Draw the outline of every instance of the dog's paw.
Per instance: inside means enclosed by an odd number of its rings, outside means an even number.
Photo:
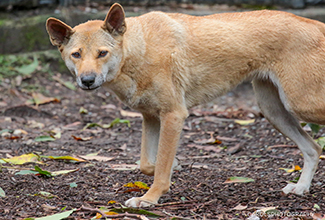
[[[282,189],[282,191],[286,194],[293,193],[299,195],[303,195],[304,193],[309,191],[309,187],[305,185],[300,184],[299,186],[299,184],[295,184],[289,183],[287,186]]]
[[[147,207],[154,206],[156,203],[144,200],[140,197],[134,197],[130,199],[125,202],[125,205],[128,207],[132,207],[136,208],[141,207]]]

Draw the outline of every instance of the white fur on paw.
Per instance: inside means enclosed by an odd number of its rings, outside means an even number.
[[[282,190],[285,194],[292,193],[299,195],[303,195],[304,193],[309,191],[309,187],[305,185],[302,185],[289,183],[287,186],[282,189]]]
[[[134,197],[130,199],[125,202],[125,205],[128,207],[132,207],[136,208],[141,207],[149,207],[154,205],[154,203],[147,201],[144,200],[139,197]]]

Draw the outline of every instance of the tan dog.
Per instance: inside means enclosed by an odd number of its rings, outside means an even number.
[[[261,11],[238,13],[219,14],[202,17],[196,17],[180,14],[171,14],[159,12],[152,12],[135,18],[126,18],[122,7],[118,4],[113,4],[104,21],[89,21],[73,28],[54,18],[48,18],[47,28],[52,44],[58,47],[67,66],[76,78],[79,87],[85,90],[93,90],[101,86],[111,89],[127,105],[143,114],[143,130],[141,150],[141,163],[140,168],[143,173],[154,176],[154,181],[150,189],[143,197],[126,200],[126,206],[142,207],[157,203],[160,197],[169,190],[172,170],[177,164],[174,160],[184,121],[188,115],[188,108],[213,99],[228,91],[246,79],[252,79],[258,102],[263,113],[277,129],[296,143],[304,156],[304,167],[298,184],[289,184],[282,190],[286,193],[302,194],[309,189],[322,150],[301,127],[296,117],[309,122],[325,124],[325,25],[319,22],[299,17],[289,13],[274,11]]]

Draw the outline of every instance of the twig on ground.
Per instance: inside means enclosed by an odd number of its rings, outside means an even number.
[[[173,218],[184,220],[192,220],[190,218],[186,218],[178,216],[176,216],[172,214],[167,212],[168,211],[162,210],[162,214],[163,213]]]
[[[184,204],[193,203],[197,202],[197,200],[190,200],[188,201],[175,202],[165,203],[160,204],[156,204],[154,205],[158,207],[171,206],[180,205]]]
[[[268,149],[279,148],[296,148],[299,146],[295,145],[271,145],[273,146],[269,146]]]

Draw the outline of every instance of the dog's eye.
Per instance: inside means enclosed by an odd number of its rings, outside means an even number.
[[[81,58],[81,54],[79,52],[75,52],[71,54],[73,55],[72,56],[75,58]]]
[[[107,55],[108,51],[100,51],[98,57],[98,58],[105,57]]]

